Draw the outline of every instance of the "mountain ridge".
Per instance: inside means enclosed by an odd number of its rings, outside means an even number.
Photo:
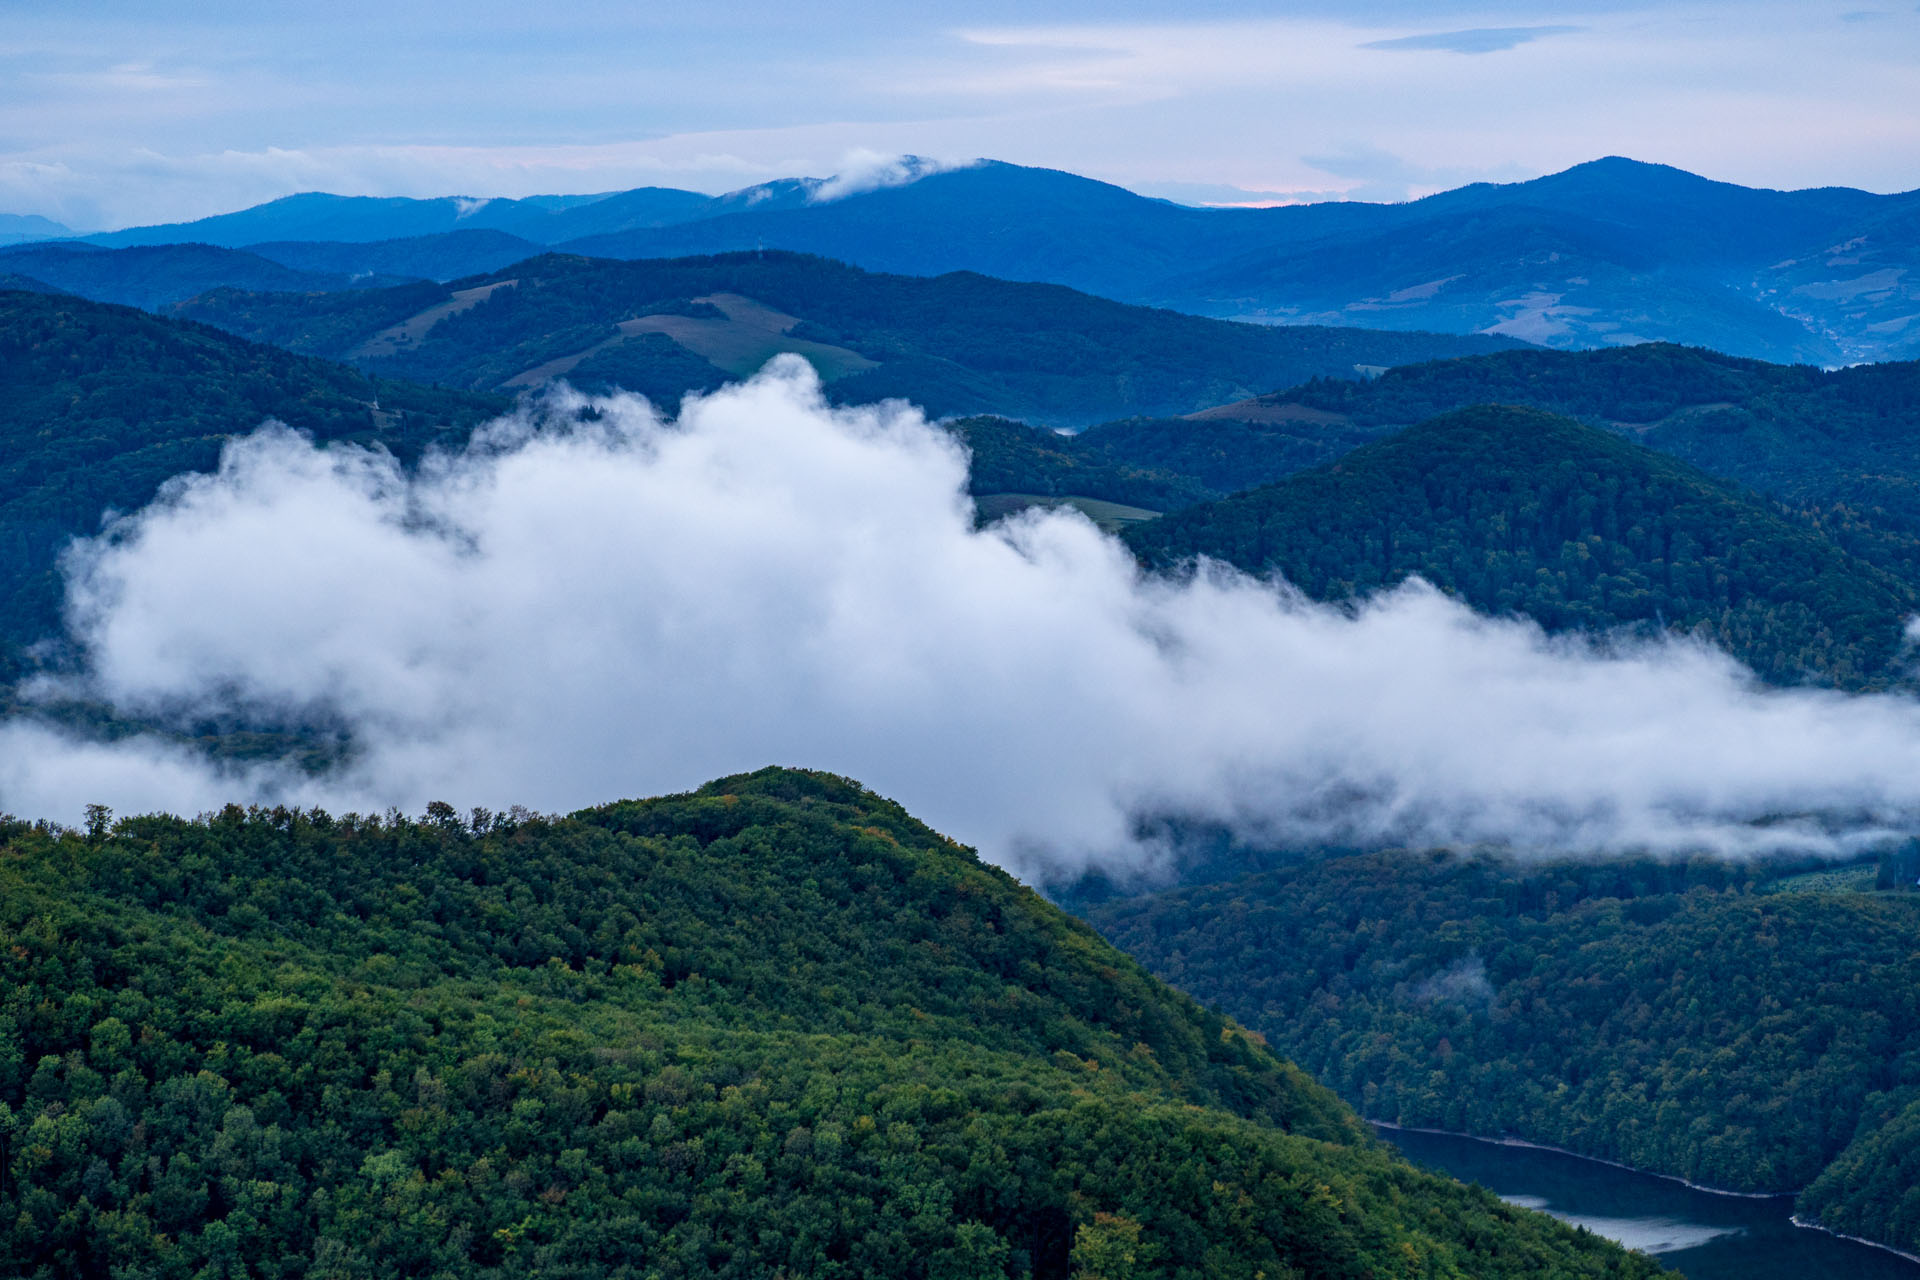
[[[1278,482],[1132,526],[1122,536],[1144,563],[1165,568],[1203,554],[1258,576],[1278,573],[1313,598],[1351,602],[1417,575],[1487,614],[1529,617],[1551,632],[1578,630],[1600,635],[1626,628],[1690,631],[1729,651],[1768,682],[1873,687],[1906,680],[1907,621],[1920,605],[1920,590],[1850,556],[1816,531],[1691,466],[1601,430],[1534,410],[1493,406],[1456,410],[1358,448],[1333,462]]]
[[[790,178],[715,197],[655,188],[593,196],[494,200],[325,197],[370,202],[346,236],[347,215],[326,226],[311,195],[273,230],[268,205],[191,223],[107,233],[94,243],[125,244],[187,237],[249,243],[298,239],[361,240],[489,227],[584,255],[641,259],[782,247],[877,270],[926,276],[964,269],[1013,280],[1057,283],[1122,300],[1226,318],[1518,333],[1566,348],[1647,340],[1693,342],[1744,355],[1832,364],[1885,357],[1920,340],[1909,322],[1920,300],[1920,192],[1881,194],[1840,187],[1787,191],[1748,188],[1622,157],[1606,157],[1525,182],[1474,184],[1399,204],[1334,201],[1267,208],[1198,208],[1150,198],[1092,178],[993,161],[912,171],[904,180],[821,200],[831,183]],[[1533,233],[1522,243],[1503,230],[1519,221]]]

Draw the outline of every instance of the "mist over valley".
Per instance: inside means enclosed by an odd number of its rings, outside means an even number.
[[[21,13],[0,106],[0,653],[0,1272],[88,1280],[616,1279],[1311,1280],[1920,1276],[1920,202],[1905,98],[1920,21],[1902,13],[1489,9],[1083,13],[1070,3],[942,20],[845,1],[799,17],[741,0],[706,11],[440,11],[420,0],[308,19],[195,5],[165,17]]]

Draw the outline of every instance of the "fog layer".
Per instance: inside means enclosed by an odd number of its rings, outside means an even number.
[[[1142,576],[1120,546],[1074,513],[1036,513],[976,531],[961,450],[905,405],[829,409],[805,363],[785,356],[752,382],[688,403],[676,423],[629,397],[595,402],[597,422],[579,424],[581,401],[562,398],[489,428],[464,452],[429,459],[411,476],[380,452],[315,446],[271,426],[228,447],[217,475],[178,478],[155,503],[69,555],[71,629],[86,656],[85,675],[39,694],[96,698],[138,718],[340,724],[359,748],[348,764],[317,779],[272,766],[227,773],[153,738],[86,746],[26,720],[0,727],[0,808],[73,822],[85,802],[189,812],[233,799],[416,811],[428,800],[552,810],[675,790],[773,762],[848,773],[1016,870],[1152,857],[1140,820],[1171,816],[1218,823],[1262,842],[1504,842],[1530,850],[1845,848],[1920,818],[1920,705],[1903,698],[1760,690],[1731,659],[1685,642],[1607,651],[1474,614],[1417,583],[1348,613],[1214,566],[1179,581]]]

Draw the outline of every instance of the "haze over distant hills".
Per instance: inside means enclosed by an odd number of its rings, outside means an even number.
[[[637,259],[777,247],[828,256],[871,269],[922,275],[965,269],[1010,279],[1058,283],[1114,298],[1223,317],[1462,332],[1494,331],[1561,348],[1668,339],[1766,359],[1833,364],[1920,354],[1920,193],[1882,195],[1842,188],[1787,192],[1748,189],[1661,166],[1610,157],[1526,183],[1472,185],[1401,205],[1338,202],[1265,209],[1205,209],[1180,206],[1065,173],[990,162],[842,195],[835,183],[795,178],[717,197],[655,188],[599,196],[419,200],[303,195],[188,224],[135,228],[90,238],[108,246],[200,241],[227,247],[414,239],[409,250],[330,251],[325,270],[348,276],[376,271],[443,279],[447,250],[425,241],[444,234],[484,231],[593,256]]]
[[[0,214],[0,244],[6,244],[73,235],[71,228],[37,215]]]

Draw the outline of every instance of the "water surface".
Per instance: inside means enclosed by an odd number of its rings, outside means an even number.
[[[1920,1280],[1920,1265],[1891,1253],[1791,1224],[1791,1196],[1758,1198],[1715,1195],[1669,1180],[1561,1153],[1454,1136],[1382,1128],[1381,1135],[1415,1163],[1485,1187],[1513,1203],[1536,1208],[1657,1257],[1665,1265],[1695,1280]]]

